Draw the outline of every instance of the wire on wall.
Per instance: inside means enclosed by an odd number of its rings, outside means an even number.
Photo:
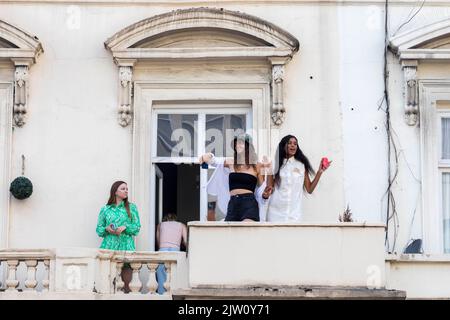
[[[386,124],[385,124],[388,142],[388,186],[383,199],[387,196],[386,219],[386,226],[385,243],[388,253],[395,252],[399,226],[398,212],[397,211],[395,198],[392,191],[392,187],[398,175],[399,169],[399,157],[402,152],[398,152],[398,150],[394,136],[395,132],[392,127],[390,115],[389,79],[388,60],[389,36],[389,0],[385,0],[385,35],[384,39],[385,43],[384,52],[384,93],[383,98],[379,105],[379,109],[381,109],[384,102],[385,106],[383,110],[386,114]],[[422,0],[420,7],[411,9],[411,10],[406,19],[397,29],[393,35],[397,34],[404,26],[411,22],[414,17],[421,11],[426,1],[427,0]],[[393,234],[393,242],[391,247],[389,236],[390,225],[394,227]],[[405,157],[404,157],[410,171],[415,180],[420,183],[421,182],[413,173]],[[411,231],[417,207],[417,203],[416,205],[411,223]],[[394,154],[394,159],[391,158]]]
[[[392,191],[392,187],[398,175],[398,156],[397,147],[391,131],[392,123],[391,125],[390,110],[389,81],[388,60],[388,46],[389,36],[388,32],[389,20],[389,0],[385,0],[385,24],[384,47],[384,94],[381,104],[385,104],[386,123],[385,124],[387,136],[388,156],[388,185],[385,196],[387,196],[386,219],[386,223],[385,244],[388,252],[395,252],[395,248],[398,235],[399,221],[396,207],[396,203],[394,195]],[[394,229],[392,248],[389,240],[389,232],[391,219]],[[394,155],[393,164],[392,161],[392,155]],[[394,172],[392,166],[392,165],[394,165]]]
[[[412,9],[411,10],[407,17],[405,22],[401,24],[393,34],[394,37],[400,30],[402,28],[406,25],[411,22],[414,17],[421,11],[426,1],[427,0],[423,0],[420,6],[411,17],[411,13],[413,12],[414,8]]]

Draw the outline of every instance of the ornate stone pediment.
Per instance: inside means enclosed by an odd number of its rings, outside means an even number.
[[[287,32],[269,22],[244,13],[212,8],[192,8],[174,11],[148,18],[123,29],[108,39],[105,43],[105,47],[110,51],[119,67],[119,75],[130,74],[135,63],[140,60],[163,59],[198,59],[213,58],[218,59],[253,58],[266,59],[271,64],[273,69],[271,73],[275,75],[272,80],[272,118],[274,123],[278,125],[282,123],[285,110],[282,91],[284,66],[299,48],[299,43],[297,39]],[[119,123],[123,126],[128,125],[131,120],[131,89],[132,81],[121,82],[120,87]]]
[[[262,57],[283,56],[290,56],[299,49],[299,42],[290,34],[270,23],[261,19],[239,12],[209,8],[193,8],[174,11],[149,18],[136,23],[120,31],[108,39],[105,43],[106,48],[113,53],[114,58],[140,59],[165,58],[196,58],[219,57],[241,57],[258,56]]]
[[[397,54],[402,65],[404,73],[405,103],[405,120],[409,126],[418,124],[419,114],[418,88],[417,77],[417,68],[421,60],[450,60],[450,19],[446,19],[399,35],[391,38],[389,46],[393,52]]]
[[[27,111],[28,81],[28,71],[30,66],[35,63],[37,56],[44,51],[37,37],[32,36],[20,29],[12,25],[0,20],[0,59],[7,59],[12,61],[15,65],[14,90],[14,106],[13,111],[15,124],[20,127],[24,125],[25,121],[25,116]]]
[[[43,52],[42,46],[37,37],[30,35],[24,31],[12,25],[0,20],[0,58],[6,58],[14,60],[21,59],[29,59],[31,63],[35,63],[36,59],[39,54]]]
[[[450,59],[450,19],[447,19],[401,34],[390,39],[390,48],[399,56],[400,60],[421,60]]]

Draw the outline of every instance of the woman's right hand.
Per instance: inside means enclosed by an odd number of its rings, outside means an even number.
[[[211,153],[207,153],[203,154],[200,158],[199,156],[199,162],[200,164],[205,163],[209,163],[213,157],[214,155]]]
[[[271,195],[273,192],[273,187],[271,186],[266,186],[266,187],[262,195],[262,196],[264,199],[268,199]]]
[[[116,231],[115,231],[109,226],[105,228],[106,231],[111,234],[115,234],[116,235],[117,234]]]

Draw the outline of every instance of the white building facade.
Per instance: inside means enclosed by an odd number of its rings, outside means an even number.
[[[191,1],[115,0],[109,1],[17,0],[0,2],[0,244],[3,249],[97,248],[102,240],[94,233],[99,210],[106,202],[112,182],[123,179],[129,183],[131,200],[138,206],[142,227],[136,239],[138,251],[154,251],[155,226],[164,211],[175,211],[183,221],[207,221],[207,199],[205,188],[210,171],[200,169],[196,158],[208,149],[208,129],[224,130],[239,127],[252,133],[259,155],[273,156],[278,142],[284,135],[293,134],[298,138],[300,147],[317,170],[321,158],[325,156],[333,161],[313,194],[306,196],[303,203],[304,223],[316,225],[334,224],[348,205],[355,221],[363,225],[387,225],[387,238],[378,244],[385,248],[383,287],[406,291],[408,297],[450,297],[450,290],[440,286],[450,275],[450,18],[450,1],[430,0],[423,3],[411,0],[357,0],[227,1],[201,2]],[[9,192],[10,181],[23,174],[33,182],[34,192],[27,200],[17,200]],[[422,252],[412,255],[401,255],[413,239],[422,239]],[[166,150],[180,140],[187,151],[175,157]],[[192,135],[172,136],[175,128],[183,128]]]

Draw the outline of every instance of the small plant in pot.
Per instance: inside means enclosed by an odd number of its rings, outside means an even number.
[[[353,219],[351,211],[349,208],[348,204],[347,207],[343,214],[339,216],[339,221],[342,222],[353,222]]]

